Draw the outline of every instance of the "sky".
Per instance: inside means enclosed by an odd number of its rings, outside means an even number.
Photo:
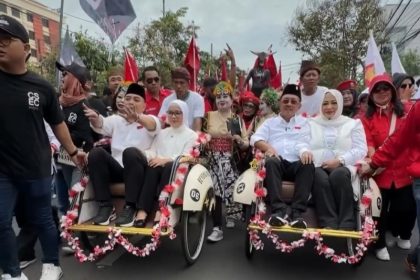
[[[264,51],[272,44],[272,50],[278,52],[274,55],[277,65],[280,60],[282,64],[283,82],[287,81],[290,76],[292,81],[297,79],[300,62],[303,57],[299,52],[295,51],[294,46],[287,42],[287,27],[290,23],[296,8],[301,7],[305,4],[305,0],[288,1],[284,0],[232,0],[228,1],[222,0],[165,0],[166,11],[175,11],[182,7],[189,7],[187,14],[182,20],[186,24],[194,22],[200,28],[197,32],[197,43],[200,49],[209,52],[213,43],[213,55],[218,56],[228,43],[234,51],[237,64],[241,69],[251,69],[256,57],[249,51]],[[106,37],[105,33],[91,20],[81,8],[78,0],[64,0],[64,12],[65,22],[69,27],[70,31],[88,30],[90,36],[100,38]],[[130,35],[137,23],[144,25],[162,16],[162,0],[131,0],[138,18],[128,27],[117,41],[116,46],[121,47]],[[53,9],[58,9],[60,5],[60,0],[36,0]]]

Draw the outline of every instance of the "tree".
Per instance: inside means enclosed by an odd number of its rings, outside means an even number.
[[[404,68],[407,73],[408,74],[412,76],[420,75],[420,56],[416,50],[411,50],[411,49],[401,55],[401,64],[402,62]]]
[[[309,0],[307,8],[297,8],[294,18],[288,28],[288,32],[289,42],[295,45],[296,49],[306,55],[311,59],[319,62],[321,67],[322,74],[321,79],[322,84],[327,86],[334,87],[342,80],[350,78],[358,78],[358,73],[363,65],[363,60],[366,54],[369,29],[379,34],[382,30],[384,25],[382,18],[382,11],[379,5],[380,0],[325,0],[321,1]],[[375,36],[377,43],[380,44],[387,39],[379,36]]]
[[[174,12],[170,11],[166,12],[164,16],[144,26],[138,24],[133,34],[129,40],[128,47],[136,58],[141,68],[150,65],[154,65],[159,69],[162,79],[163,84],[167,86],[170,85],[170,70],[177,66],[182,66],[190,39],[200,27],[190,24],[185,26],[180,20],[186,15],[188,8],[184,7]],[[200,54],[202,65],[202,72],[209,66],[213,67],[216,61],[206,52],[200,50]],[[200,73],[199,78],[205,74]]]

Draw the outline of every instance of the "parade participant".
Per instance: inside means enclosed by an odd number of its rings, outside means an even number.
[[[336,90],[331,89],[326,92],[321,106],[319,115],[313,119],[309,119],[310,131],[310,140],[299,146],[301,161],[305,164],[309,163],[313,161],[315,166],[314,184],[312,192],[319,225],[322,228],[327,228],[343,230],[354,230],[356,225],[354,212],[355,206],[352,183],[357,175],[356,163],[365,158],[367,151],[366,137],[363,126],[360,120],[355,120],[346,116],[342,115],[343,107],[343,94]]]
[[[83,108],[83,104],[87,104],[87,84],[91,78],[89,72],[85,67],[81,66],[74,62],[68,66],[64,66],[56,61],[56,66],[62,73],[61,95],[59,101],[63,111],[66,124],[68,126],[72,140],[76,147],[87,152],[93,147],[93,135],[90,127],[88,118],[84,115]],[[69,207],[69,201],[68,190],[76,183],[80,181],[81,173],[79,169],[71,165],[60,164],[59,170],[56,177],[63,176],[59,178],[56,191],[59,203],[59,210],[61,215],[65,214]]]
[[[288,224],[293,227],[306,228],[307,225],[301,214],[306,211],[307,205],[313,182],[314,172],[314,166],[312,163],[308,164],[304,164],[300,161],[299,152],[296,147],[297,142],[302,143],[302,139],[307,139],[310,132],[309,125],[306,118],[296,115],[301,106],[301,93],[299,87],[293,84],[290,84],[285,87],[279,101],[280,112],[278,116],[267,120],[260,126],[251,138],[251,145],[265,153],[267,157],[265,165],[267,175],[265,181],[265,186],[268,192],[268,198],[271,206],[272,214],[268,222],[273,226],[282,226]],[[280,192],[283,180],[291,180],[295,181],[295,193],[290,207],[281,199]]]
[[[393,84],[397,91],[397,95],[400,99],[402,103],[406,103],[410,101],[414,95],[415,94],[414,87],[415,82],[413,77],[408,75],[404,73],[394,73],[392,77],[393,81]],[[410,103],[409,106],[410,107],[413,103]]]
[[[59,265],[58,246],[58,232],[53,220],[51,208],[51,147],[45,130],[44,119],[51,127],[55,135],[74,162],[79,165],[83,160],[84,153],[80,152],[72,142],[69,131],[64,121],[53,87],[46,81],[34,73],[27,70],[26,62],[30,55],[31,47],[29,43],[29,36],[23,25],[15,19],[6,15],[0,15],[0,82],[2,86],[0,93],[1,102],[0,119],[2,126],[0,137],[0,265],[2,272],[2,279],[27,279],[19,267],[16,238],[12,226],[12,219],[16,201],[18,195],[22,195],[25,207],[25,218],[38,233],[44,257],[42,269],[41,280],[57,280],[61,278],[63,273]]]
[[[364,165],[362,168],[362,173],[367,174],[373,174],[379,168],[386,168],[392,165],[395,159],[397,158],[406,151],[409,151],[410,159],[408,165],[406,162],[407,171],[412,178],[414,178],[413,190],[417,211],[417,220],[418,230],[420,233],[420,146],[417,144],[420,143],[420,126],[418,125],[420,122],[420,102],[416,102],[408,114],[407,114],[405,122],[389,137],[385,141],[374,154],[369,165]],[[420,247],[418,244],[409,255],[407,259],[411,272],[417,272],[417,278],[420,274],[420,267],[418,267],[418,263],[420,255]],[[407,217],[402,215],[397,218],[405,220]]]
[[[99,208],[98,213],[93,220],[94,223],[100,225],[108,225],[115,217],[115,210],[111,202],[110,183],[115,183],[124,182],[126,189],[125,198],[126,204],[115,222],[119,226],[131,226],[134,221],[134,217],[136,210],[136,202],[143,184],[145,167],[147,166],[147,160],[143,151],[149,149],[155,136],[160,130],[160,124],[158,119],[154,116],[143,114],[145,107],[145,95],[144,88],[136,83],[132,83],[128,87],[125,97],[125,101],[120,113],[104,118],[89,108],[85,106],[85,114],[89,118],[91,125],[96,132],[112,138],[111,145],[111,155],[100,147],[92,149],[88,157],[88,165],[90,178],[95,194],[95,200],[99,202]]]
[[[353,117],[356,119],[360,119],[364,117],[362,116],[365,116],[368,106],[367,104],[368,102],[368,95],[369,97],[368,89],[366,89],[366,91],[361,92],[357,99],[357,114]]]
[[[204,100],[202,96],[196,92],[189,90],[189,82],[191,78],[190,74],[186,68],[182,67],[178,67],[171,71],[172,82],[175,88],[175,92],[166,97],[162,104],[160,111],[158,115],[161,117],[165,115],[168,110],[169,104],[172,101],[178,99],[184,101],[188,104],[189,110],[189,114],[188,119],[189,127],[195,131],[200,131],[202,124],[202,119],[204,116]]]
[[[259,113],[256,119],[256,128],[257,128],[267,119],[274,117],[278,114],[279,110],[278,105],[279,94],[274,89],[270,88],[266,89],[264,89],[261,96],[260,95]]]
[[[232,96],[233,90],[229,83],[225,82],[219,82],[215,88],[214,93],[216,100],[217,111],[208,112],[205,118],[203,128],[205,132],[211,135],[211,138],[207,152],[210,160],[210,173],[213,181],[216,198],[216,202],[215,209],[212,213],[213,219],[213,231],[208,237],[209,242],[216,242],[223,239],[222,220],[222,204],[226,205],[226,228],[232,228],[235,226],[235,222],[240,218],[242,213],[240,205],[233,202],[233,191],[234,183],[238,176],[238,171],[236,167],[239,160],[238,154],[240,150],[246,150],[249,145],[248,139],[245,128],[243,127],[237,115],[233,114],[231,109],[232,103]]]
[[[117,114],[121,113],[123,108],[124,108],[124,99],[128,86],[122,84],[117,88],[116,93],[113,98],[111,106],[112,110],[112,114]]]
[[[247,135],[250,136],[255,132],[256,125],[255,120],[258,110],[260,104],[260,100],[251,92],[245,92],[244,94],[240,96],[240,103],[242,111],[241,116],[240,114],[243,124],[247,131]]]
[[[217,80],[213,78],[205,78],[203,82],[203,88],[202,88],[204,95],[204,99],[205,113],[216,110],[215,102],[215,98],[213,94],[215,86],[217,85]]]
[[[148,166],[146,167],[144,183],[137,201],[137,207],[138,211],[134,223],[134,227],[145,227],[147,217],[152,211],[159,195],[163,188],[169,181],[174,160],[181,155],[187,155],[197,139],[197,133],[192,130],[188,127],[188,106],[184,101],[178,100],[173,100],[169,105],[167,113],[167,120],[170,126],[164,129],[156,136],[150,149],[145,151],[148,162]],[[154,221],[158,221],[160,217],[158,212]]]
[[[327,89],[326,87],[319,86],[320,75],[321,73],[320,69],[313,61],[303,60],[301,64],[300,73],[300,81],[302,85],[302,97],[301,106],[298,113],[306,115],[307,117],[314,116],[319,113],[319,109],[321,105],[324,94]]]
[[[256,95],[254,96],[259,97],[264,89],[269,87],[270,79],[271,79],[270,72],[269,70],[265,68],[265,62],[267,55],[265,52],[255,53],[259,56],[255,65],[251,70],[245,80],[244,84],[248,84],[250,79],[252,79],[252,84],[251,91]],[[247,87],[243,86],[243,89]]]
[[[353,80],[347,80],[342,82],[337,86],[337,90],[340,91],[343,96],[343,115],[348,117],[353,118],[357,115],[357,92],[356,90],[357,82]]]
[[[386,261],[390,260],[390,256],[386,246],[387,244],[391,245],[397,241],[397,245],[403,249],[410,249],[411,245],[410,243],[411,231],[414,226],[415,220],[415,203],[412,192],[412,181],[406,170],[406,161],[408,157],[408,150],[404,153],[401,153],[387,168],[373,177],[380,189],[382,198],[382,209],[380,218],[378,223],[379,239],[376,244],[377,248],[376,255],[378,259]],[[388,75],[385,74],[374,77],[369,86],[368,108],[366,114],[362,119],[366,135],[368,147],[368,162],[377,149],[384,143],[385,139],[403,124],[405,115],[404,108],[397,96],[397,92],[392,83],[391,79]],[[387,229],[391,231],[391,234],[386,234]]]
[[[160,110],[163,101],[170,93],[169,91],[162,88],[161,85],[161,79],[160,74],[158,70],[155,66],[148,66],[143,70],[141,79],[145,86],[146,90],[145,97],[146,95],[146,108],[145,113],[151,115],[157,116]]]
[[[111,107],[112,103],[112,101],[120,84],[124,81],[124,72],[122,68],[123,67],[113,67],[108,71],[107,78],[108,86],[104,89],[103,96],[103,101],[108,111],[110,112],[112,111]]]

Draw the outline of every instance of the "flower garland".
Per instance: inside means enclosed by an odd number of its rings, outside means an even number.
[[[334,250],[323,243],[323,239],[319,231],[312,231],[304,230],[301,239],[288,243],[280,239],[278,235],[272,232],[272,228],[264,219],[266,208],[263,198],[267,195],[267,191],[263,186],[263,182],[266,175],[264,155],[261,151],[256,151],[254,159],[250,166],[257,172],[257,179],[255,184],[256,204],[257,209],[255,215],[250,219],[251,224],[259,226],[267,237],[275,246],[279,251],[289,253],[298,248],[303,247],[308,240],[313,240],[316,244],[315,249],[319,255],[321,255],[335,263],[345,263],[354,264],[359,262],[363,257],[368,247],[373,241],[372,237],[375,231],[375,223],[370,215],[364,215],[371,204],[372,200],[372,191],[368,188],[361,197],[361,212],[364,219],[364,223],[362,227],[362,235],[359,241],[355,247],[355,253],[351,256],[344,254],[336,254]],[[249,236],[252,246],[257,250],[263,250],[264,246],[257,229],[249,230]]]
[[[170,239],[177,238],[173,227],[169,222],[170,216],[172,212],[172,208],[169,204],[170,195],[177,189],[182,187],[188,170],[188,163],[179,163],[174,180],[169,184],[165,186],[159,198],[159,203],[161,215],[160,220],[153,228],[150,243],[145,244],[142,248],[135,246],[126,238],[121,234],[121,230],[111,227],[108,230],[108,234],[107,239],[102,246],[96,245],[92,252],[86,254],[81,246],[79,237],[74,237],[70,229],[75,222],[79,215],[79,204],[80,196],[88,184],[89,180],[88,176],[83,176],[80,181],[73,186],[69,192],[70,199],[75,202],[73,208],[64,215],[61,222],[62,231],[61,236],[67,240],[68,244],[75,252],[74,254],[79,262],[94,261],[107,252],[114,250],[116,244],[123,246],[128,252],[136,256],[144,257],[149,256],[151,252],[155,251],[160,243],[160,238],[163,232],[168,233]],[[196,161],[200,155],[199,145],[204,145],[210,140],[210,136],[204,133],[200,133],[197,138],[196,142],[193,147],[189,152],[189,157]],[[174,203],[182,206],[182,199],[177,198]]]

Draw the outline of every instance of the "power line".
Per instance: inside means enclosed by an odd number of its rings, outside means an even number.
[[[388,20],[385,24],[384,26],[384,30],[385,32],[386,28],[391,21],[398,10],[402,4],[403,2],[403,0],[401,0],[395,10],[393,11]]]
[[[395,26],[398,22],[401,17],[405,12],[406,10],[409,6],[412,1],[413,0],[409,0],[409,1],[406,5],[403,10],[400,14],[396,21],[395,20],[392,26],[388,31],[385,36],[385,37],[391,33]]]

